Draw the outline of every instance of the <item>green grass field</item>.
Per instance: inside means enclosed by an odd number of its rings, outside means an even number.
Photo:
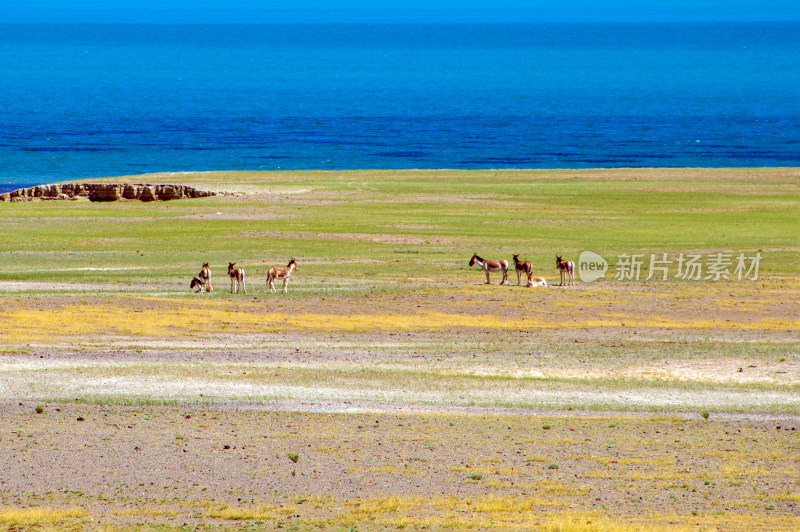
[[[797,248],[800,179],[796,169],[704,170],[524,171],[439,171],[272,173],[216,173],[140,176],[109,181],[178,181],[218,190],[239,191],[246,195],[150,204],[133,203],[91,204],[83,202],[13,203],[0,207],[0,279],[42,281],[96,281],[110,283],[148,283],[166,288],[195,270],[200,262],[210,260],[218,275],[228,260],[249,266],[263,279],[262,267],[294,257],[314,264],[306,270],[315,276],[352,281],[390,281],[397,284],[427,274],[455,280],[473,251],[488,257],[507,257],[516,252],[531,261],[540,275],[552,278],[555,253],[576,259],[579,252],[589,249],[611,259],[622,253],[741,252],[762,252],[762,274],[795,275],[800,273]],[[358,259],[358,266],[342,271],[340,262]]]

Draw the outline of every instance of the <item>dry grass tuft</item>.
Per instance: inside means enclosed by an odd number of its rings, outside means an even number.
[[[278,519],[287,515],[294,515],[298,509],[294,506],[279,507],[269,506],[259,506],[250,508],[234,507],[227,507],[207,510],[203,515],[206,517],[229,520],[253,520],[257,521]]]
[[[12,508],[0,509],[0,524],[4,525],[10,528],[21,527],[35,527],[43,525],[50,525],[59,524],[71,519],[76,519],[85,517],[89,514],[85,509],[77,507],[63,509],[45,508],[38,507],[36,508]]]

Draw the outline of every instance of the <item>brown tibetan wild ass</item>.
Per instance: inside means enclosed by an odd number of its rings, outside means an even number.
[[[197,277],[193,277],[190,283],[190,289],[195,290],[195,293],[204,292],[205,292],[205,286],[203,282],[199,279]]]
[[[544,287],[546,288],[548,286],[546,281],[544,278],[538,277],[529,277],[529,279],[527,287],[536,286]]]
[[[517,253],[513,257],[518,278],[518,287],[520,284],[520,273],[526,273],[528,281],[526,287],[539,286],[547,287],[546,281],[540,277],[532,278],[532,264],[528,261],[520,262]]]
[[[234,286],[238,295],[240,283],[244,293],[246,294],[245,271],[240,267],[235,267],[235,263],[229,263],[228,270],[228,274],[231,280],[231,293],[234,293]]]
[[[530,282],[532,274],[532,266],[530,262],[528,261],[519,262],[519,254],[514,254],[513,258],[518,279],[518,286],[520,285],[521,277],[521,273],[525,273],[527,276],[529,281],[527,286],[530,286]]]
[[[556,266],[560,273],[561,279],[559,286],[563,286],[565,281],[565,277],[568,277],[569,286],[573,284],[574,272],[574,264],[572,260],[563,260],[561,256],[556,256]]]
[[[283,280],[283,292],[287,292],[289,280],[293,271],[297,269],[297,263],[293,257],[289,262],[286,267],[272,267],[268,272],[267,278],[266,280],[269,291],[273,293],[275,292],[275,280]]]
[[[205,262],[207,263],[203,263],[201,270],[198,275],[198,279],[202,282],[203,286],[200,292],[212,292],[213,288],[210,282],[210,272],[209,263]]]
[[[489,272],[503,272],[503,279],[500,284],[506,284],[507,280],[508,263],[509,262],[503,259],[499,260],[485,260],[474,253],[469,263],[470,268],[477,263],[484,271],[487,279],[486,284],[490,284]]]

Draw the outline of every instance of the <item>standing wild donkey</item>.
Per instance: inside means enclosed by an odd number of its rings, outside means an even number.
[[[469,263],[470,268],[477,263],[484,271],[487,279],[486,284],[490,284],[489,272],[503,272],[503,279],[500,284],[506,284],[507,280],[508,261],[503,259],[499,260],[485,260],[474,253]]]
[[[270,292],[274,293],[275,289],[274,284],[276,279],[283,280],[283,290],[286,294],[287,291],[289,280],[293,271],[297,269],[297,263],[293,257],[289,262],[286,267],[272,267],[268,272],[266,281]]]
[[[210,271],[208,263],[204,263],[197,277],[193,277],[190,284],[190,289],[196,290],[196,293],[209,293],[214,289],[210,283]]]
[[[527,275],[528,281],[526,287],[541,286],[547,287],[546,281],[540,277],[532,278],[532,264],[528,261],[520,262],[517,253],[513,257],[518,278],[518,287],[520,283],[520,275],[523,271]]]
[[[559,286],[563,286],[565,281],[565,276],[568,276],[569,285],[573,285],[574,269],[574,264],[572,260],[562,260],[562,256],[556,256],[556,266],[560,273],[561,277],[561,281]]]
[[[238,293],[240,283],[244,293],[246,294],[245,271],[240,267],[235,267],[235,263],[229,263],[228,270],[228,274],[231,280],[231,293],[234,293],[234,285],[237,295]]]
[[[519,254],[514,254],[513,258],[518,279],[518,286],[520,285],[521,275],[524,272],[527,276],[529,280],[528,286],[530,286],[530,281],[532,274],[532,266],[529,261],[519,262]]]
[[[198,275],[199,280],[201,281],[203,285],[201,291],[206,292],[212,292],[213,288],[210,282],[210,270],[209,263],[205,262],[207,263],[203,263],[201,270]]]

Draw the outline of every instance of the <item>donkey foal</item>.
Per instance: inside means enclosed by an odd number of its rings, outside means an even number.
[[[235,263],[229,263],[228,270],[228,274],[231,280],[231,293],[234,293],[234,285],[235,287],[235,291],[238,295],[240,283],[244,294],[246,294],[245,271],[240,267],[235,267]]]

